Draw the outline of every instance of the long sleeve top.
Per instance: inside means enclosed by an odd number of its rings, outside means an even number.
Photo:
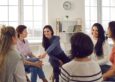
[[[49,57],[51,57],[55,59],[56,60],[58,60],[55,56],[61,53],[62,51],[63,53],[63,51],[60,45],[60,41],[58,40],[60,40],[59,36],[52,36],[52,38],[50,40],[51,45],[50,45],[46,51],[48,53]]]
[[[63,65],[61,69],[61,71],[60,82],[102,82],[103,79],[102,76],[101,70],[98,64],[99,63],[97,63],[94,61],[93,60],[87,61],[83,62],[85,61],[79,61],[74,60],[70,61],[70,62]]]
[[[107,42],[106,40],[103,44],[103,56],[99,57],[97,57],[97,55],[93,52],[91,56],[90,57],[96,61],[101,65],[106,64],[110,64],[109,57],[110,59],[110,54],[109,56],[110,52],[110,48],[108,43]],[[97,41],[97,40],[92,39],[92,40],[94,44],[95,45]]]
[[[32,53],[31,48],[30,50],[29,44],[27,40],[24,40],[24,42],[18,39],[17,44],[17,50],[20,52],[22,56],[26,58],[28,56],[30,56],[31,58]]]
[[[26,80],[24,66],[23,62],[18,51],[14,48],[17,48],[13,46],[9,51],[7,54],[4,65],[4,69],[1,73],[0,71],[0,82],[28,82]]]

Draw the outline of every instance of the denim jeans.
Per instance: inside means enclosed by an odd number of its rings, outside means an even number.
[[[43,72],[42,68],[38,68],[33,66],[27,65],[25,65],[25,70],[27,73],[31,73],[31,82],[37,82],[37,76],[38,74],[39,78],[45,78],[44,72]],[[25,60],[33,62],[39,61],[39,59],[37,58],[29,58]]]
[[[100,66],[102,73],[103,74],[107,72],[111,67],[112,66],[108,65],[104,64],[106,65],[100,65]]]

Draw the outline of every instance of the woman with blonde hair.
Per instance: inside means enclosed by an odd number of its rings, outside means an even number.
[[[1,30],[1,34],[0,39],[1,37],[1,42],[0,46],[1,44],[0,53],[0,82],[27,82],[26,80],[24,68],[23,62],[20,55],[17,51],[15,47],[15,46],[17,42],[16,32],[14,28],[11,26],[6,26],[8,27],[3,27]]]

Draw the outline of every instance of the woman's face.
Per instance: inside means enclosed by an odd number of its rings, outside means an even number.
[[[43,32],[45,37],[49,39],[52,37],[52,33],[51,30],[50,30],[47,28],[45,28]]]
[[[26,38],[28,33],[27,30],[28,29],[24,29],[22,33],[20,35],[21,38]]]
[[[96,26],[93,26],[92,29],[92,34],[94,38],[98,38],[98,30]]]
[[[107,34],[108,38],[111,38],[112,34],[110,28],[108,26]]]

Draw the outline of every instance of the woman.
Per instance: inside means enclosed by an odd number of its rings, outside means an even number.
[[[111,63],[109,61],[109,44],[107,43],[104,30],[101,24],[97,23],[95,23],[92,27],[92,39],[94,46],[94,51],[92,55],[91,54],[91,58],[95,60],[100,64],[102,71],[102,73],[106,72],[110,66],[107,64]]]
[[[113,43],[113,47],[110,55],[110,60],[112,64],[111,68],[105,73],[103,75],[104,79],[108,81],[114,82],[115,80],[115,21],[111,21],[110,23],[109,21],[108,30],[108,37],[111,38],[112,38],[114,45]]]
[[[73,60],[68,63],[63,65],[61,71],[61,79],[60,79],[61,81],[59,82],[102,82],[103,79],[102,76],[101,70],[98,64],[98,63],[95,62],[95,61],[88,57],[89,56],[92,54],[93,50],[93,45],[92,41],[89,36],[81,32],[77,32],[79,33],[75,33],[71,38],[71,52],[73,59]]]
[[[53,68],[53,70],[55,82],[59,82],[59,77],[60,71],[59,67],[63,64],[68,62],[70,59],[66,56],[64,52],[61,48],[59,40],[60,40],[59,36],[55,36],[54,33],[54,32],[51,26],[50,25],[46,25],[43,29],[43,39],[42,44],[46,52],[41,55],[42,58],[44,58],[48,53],[49,57],[49,61]]]
[[[1,30],[1,34],[0,39],[1,37],[1,42],[0,57],[0,82],[27,82],[26,80],[24,68],[23,62],[20,55],[17,51],[15,46],[17,42],[17,39],[15,29],[11,26],[6,26],[8,27],[3,27]]]
[[[31,72],[31,82],[37,82],[37,75],[39,75],[40,79],[42,79],[43,82],[47,82],[46,78],[45,77],[44,73],[41,67],[42,64],[40,60],[34,56],[31,50],[30,49],[28,41],[25,39],[27,36],[27,27],[24,25],[19,25],[16,30],[18,35],[17,48],[24,58],[25,64],[25,71],[27,72]]]

